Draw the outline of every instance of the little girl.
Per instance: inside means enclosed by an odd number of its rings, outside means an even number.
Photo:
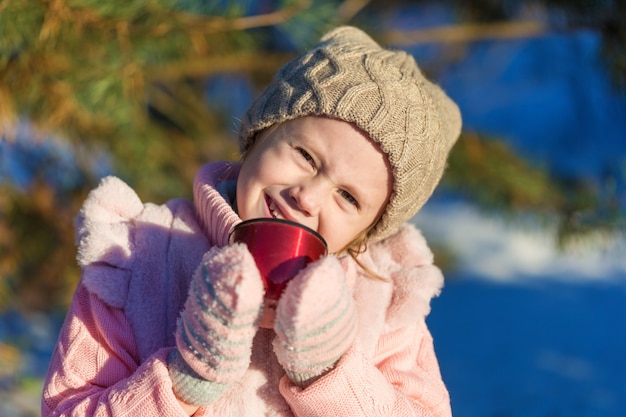
[[[194,201],[173,200],[163,205],[143,204],[129,187],[115,177],[106,178],[88,197],[76,221],[79,262],[83,272],[50,365],[42,400],[42,416],[438,416],[451,416],[449,396],[443,383],[425,319],[431,298],[439,293],[444,280],[422,236],[406,222],[422,207],[441,178],[449,151],[459,135],[461,122],[458,108],[440,89],[425,78],[409,54],[383,49],[361,30],[343,26],[327,34],[314,48],[285,65],[244,116],[239,135],[244,162],[214,162],[201,167],[194,182]],[[290,282],[278,302],[273,330],[257,327],[263,307],[263,284],[254,261],[245,244],[228,244],[229,232],[242,220],[271,217],[291,220],[312,228],[325,238],[331,254],[309,265]]]

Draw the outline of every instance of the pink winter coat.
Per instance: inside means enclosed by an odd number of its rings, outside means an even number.
[[[203,255],[211,246],[226,246],[230,229],[241,221],[232,208],[225,189],[236,180],[239,164],[222,162],[205,165],[199,172],[194,183],[194,204],[184,200],[174,200],[163,205],[143,204],[132,190],[116,177],[106,178],[88,197],[77,219],[78,260],[83,272],[53,355],[43,393],[42,416],[185,416],[172,391],[166,359],[175,346],[176,321],[186,299],[189,283]],[[449,396],[441,377],[430,334],[425,323],[431,298],[439,293],[443,279],[422,236],[413,226],[406,225],[395,235],[370,247],[360,260],[388,281],[384,281],[364,275],[351,258],[344,259],[359,316],[359,330],[356,342],[332,370],[305,390],[292,385],[272,352],[273,331],[261,329],[254,339],[250,366],[244,377],[211,406],[199,409],[196,415],[225,417],[282,416],[451,416]]]

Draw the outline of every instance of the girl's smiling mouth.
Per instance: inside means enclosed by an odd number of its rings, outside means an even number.
[[[287,219],[282,214],[279,207],[276,204],[268,195],[265,195],[266,206],[267,206],[269,213],[272,218],[283,219]]]

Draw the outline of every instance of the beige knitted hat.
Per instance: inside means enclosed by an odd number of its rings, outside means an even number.
[[[370,136],[386,154],[393,171],[393,191],[388,205],[381,218],[370,233],[369,238],[375,241],[389,236],[397,231],[402,223],[414,216],[432,194],[443,173],[449,151],[460,134],[461,120],[459,109],[441,89],[426,79],[411,56],[404,52],[383,49],[365,33],[355,27],[339,27],[326,34],[317,45],[304,54],[294,59],[281,68],[269,85],[255,101],[243,118],[239,134],[242,153],[250,147],[258,132],[274,124],[308,115],[327,116],[353,123]]]

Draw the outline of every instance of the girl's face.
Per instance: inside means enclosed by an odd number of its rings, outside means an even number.
[[[287,219],[305,225],[321,234],[327,242],[329,253],[335,253],[345,248],[353,239],[376,221],[382,213],[391,195],[392,177],[385,154],[362,132],[347,122],[321,117],[302,117],[273,127],[263,132],[247,155],[240,172],[237,184],[237,209],[242,220],[257,218],[276,218]]]

